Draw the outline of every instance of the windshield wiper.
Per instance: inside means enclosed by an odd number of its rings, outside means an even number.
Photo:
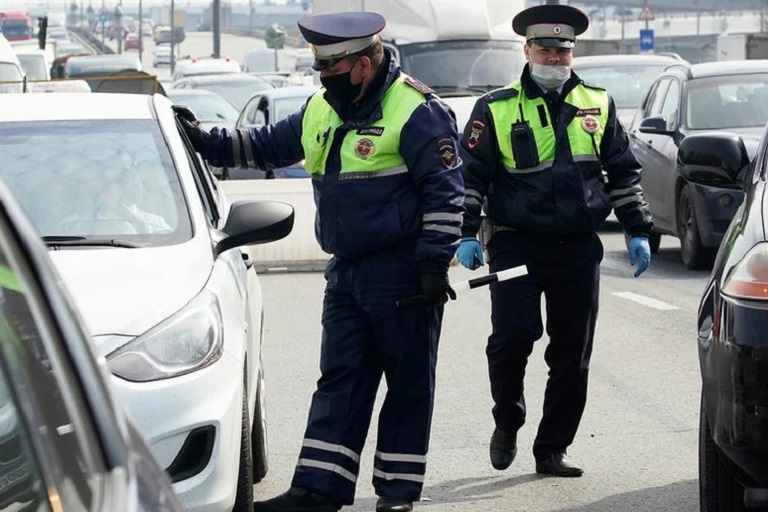
[[[118,239],[106,238],[90,238],[83,236],[63,236],[54,235],[41,237],[48,247],[77,246],[102,246],[126,248],[138,248],[143,245],[132,242]]]
[[[467,86],[466,89],[468,90],[485,93],[497,89],[504,87],[503,85],[492,85],[477,85]]]

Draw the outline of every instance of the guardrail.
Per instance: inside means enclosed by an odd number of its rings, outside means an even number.
[[[113,54],[116,52],[111,48],[98,37],[96,36],[90,31],[77,27],[72,27],[69,29],[82,39],[98,53],[103,54]]]

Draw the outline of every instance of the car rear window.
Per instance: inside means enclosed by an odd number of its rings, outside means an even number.
[[[189,239],[192,233],[190,218],[177,171],[156,120],[88,120],[88,121],[0,123],[0,152],[3,156],[0,177],[12,191],[42,236],[114,237],[148,246],[173,244]]]

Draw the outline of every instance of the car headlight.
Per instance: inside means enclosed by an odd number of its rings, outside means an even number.
[[[204,290],[183,309],[137,338],[109,354],[106,359],[112,373],[128,381],[143,382],[165,379],[190,373],[211,365],[221,357],[223,346],[223,325],[221,312],[218,300],[211,292]]]
[[[768,243],[763,242],[750,249],[742,260],[736,264],[727,279],[722,289],[722,294],[736,298],[755,300],[768,300]]]

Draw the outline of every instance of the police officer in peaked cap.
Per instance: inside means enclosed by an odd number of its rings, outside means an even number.
[[[491,273],[526,264],[528,275],[491,285],[491,333],[486,346],[495,427],[490,440],[490,460],[496,470],[506,470],[517,454],[517,433],[527,419],[523,383],[527,359],[544,332],[541,311],[541,295],[546,297],[547,334],[550,339],[544,357],[549,369],[542,416],[533,445],[536,472],[563,477],[581,476],[584,470],[567,455],[578,428],[586,404],[588,375],[598,308],[599,270],[604,250],[597,232],[613,208],[629,239],[629,261],[637,278],[650,265],[649,235],[653,224],[640,182],[640,167],[630,148],[627,136],[616,115],[616,106],[606,89],[584,82],[570,69],[576,38],[588,28],[588,17],[580,10],[566,5],[543,5],[526,9],[513,18],[513,30],[527,39],[524,49],[527,62],[518,81],[478,98],[459,145],[466,191],[462,239],[456,257],[463,266],[473,269],[483,264],[484,250],[476,237],[481,227]]]
[[[354,12],[305,17],[299,21],[299,28],[312,47],[323,88],[312,96],[300,110],[271,126],[250,129],[201,131],[189,110],[178,110],[196,150],[215,166],[271,169],[304,160],[307,172],[311,175],[317,209],[315,233],[323,250],[333,255],[327,265],[322,318],[321,375],[314,393],[305,434],[290,489],[277,497],[254,503],[254,512],[333,511],[353,503],[361,456],[382,374],[387,378],[387,394],[379,414],[373,477],[378,512],[408,512],[420,497],[425,475],[434,396],[436,356],[444,303],[455,296],[446,274],[461,237],[463,189],[455,121],[451,110],[424,84],[404,74],[391,53],[383,47],[378,34],[386,25],[383,17],[374,13]],[[424,299],[419,306],[397,309],[397,300],[422,294]]]

